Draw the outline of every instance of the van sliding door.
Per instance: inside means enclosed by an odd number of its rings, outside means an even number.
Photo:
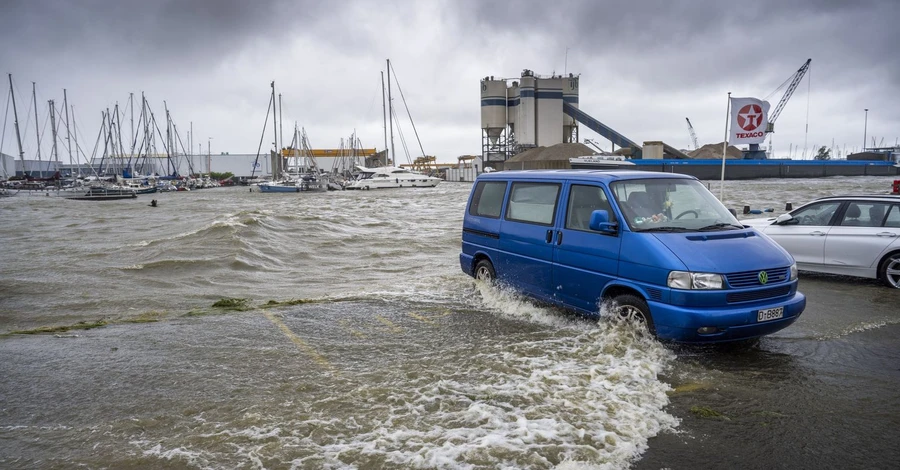
[[[504,281],[524,291],[541,298],[550,299],[553,291],[552,280],[552,264],[555,235],[554,225],[562,184],[555,182],[523,182],[513,182],[510,190],[504,219],[502,223],[499,248],[502,253],[498,260],[498,272],[505,272]]]

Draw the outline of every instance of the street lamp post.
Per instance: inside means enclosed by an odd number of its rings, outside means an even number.
[[[867,133],[867,118],[868,108],[865,108],[865,112],[864,131],[864,140],[861,152],[865,152]]]
[[[207,173],[211,175],[211,137],[208,137],[207,154]]]

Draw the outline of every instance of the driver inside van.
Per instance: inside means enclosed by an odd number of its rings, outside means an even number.
[[[657,223],[667,221],[668,217],[661,209],[658,204],[654,203],[653,199],[647,192],[641,191],[634,191],[629,194],[624,205],[630,213],[631,218],[636,224],[651,223]]]

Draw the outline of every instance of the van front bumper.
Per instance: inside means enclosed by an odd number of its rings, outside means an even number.
[[[806,298],[801,292],[795,292],[792,296],[769,302],[721,308],[690,308],[652,301],[648,302],[657,336],[661,340],[696,343],[713,343],[749,339],[774,333],[788,326],[798,319],[806,305]],[[757,320],[759,310],[783,307],[783,318],[761,322]],[[702,327],[716,327],[716,333],[700,334],[697,330]]]

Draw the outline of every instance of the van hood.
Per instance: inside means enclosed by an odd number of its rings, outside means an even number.
[[[658,240],[672,251],[686,266],[692,272],[726,273],[768,269],[788,266],[793,263],[793,259],[783,248],[766,236],[752,229],[699,233],[658,233],[654,235]]]

